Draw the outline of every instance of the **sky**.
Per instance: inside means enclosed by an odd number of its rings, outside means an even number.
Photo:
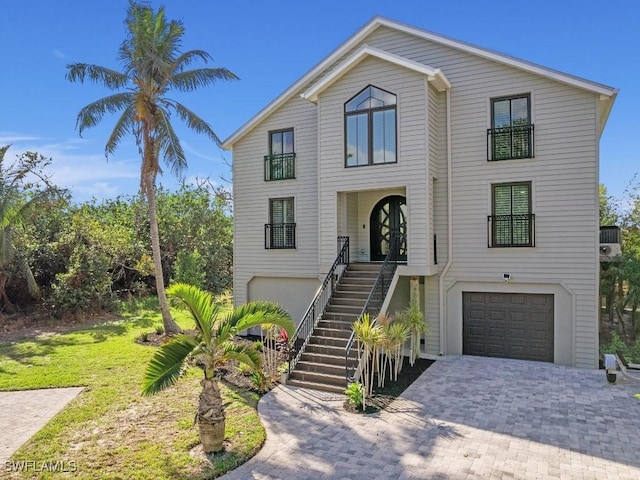
[[[231,0],[153,0],[148,3],[155,7],[164,5],[168,19],[181,20],[186,28],[182,50],[200,49],[208,52],[215,61],[208,66],[226,67],[240,77],[240,81],[222,82],[188,94],[172,95],[209,123],[220,138],[224,140],[371,19],[379,15],[620,89],[600,143],[600,180],[614,196],[621,197],[632,176],[640,170],[640,122],[637,113],[640,108],[640,3],[636,0],[537,0],[529,2],[478,0],[324,0],[312,2],[305,0]],[[116,119],[106,115],[101,124],[78,135],[75,118],[82,107],[112,92],[99,85],[70,83],[65,78],[67,63],[82,62],[118,69],[117,50],[125,37],[124,22],[128,0],[0,0],[0,66],[0,145],[12,144],[6,158],[11,159],[25,151],[34,151],[52,159],[51,172],[56,184],[70,189],[76,202],[134,194],[138,191],[140,155],[132,137],[125,140],[115,154],[105,159],[104,146]],[[232,156],[205,137],[196,135],[175,119],[174,125],[186,153],[189,166],[184,180],[207,179],[216,185],[228,185]],[[176,178],[167,169],[158,182],[171,190],[177,186]]]

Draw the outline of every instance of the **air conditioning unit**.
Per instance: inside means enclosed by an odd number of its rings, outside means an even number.
[[[621,248],[620,244],[616,243],[601,243],[599,248],[599,252],[602,260],[606,261],[615,257],[621,255]]]

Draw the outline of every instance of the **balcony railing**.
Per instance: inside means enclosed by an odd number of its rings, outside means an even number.
[[[489,129],[487,131],[487,161],[494,161],[514,159],[531,158],[534,156],[534,124],[522,125]]]
[[[287,154],[267,155],[264,158],[265,163],[264,168],[265,181],[270,181],[290,179],[295,179],[295,153],[285,153]]]
[[[296,248],[296,223],[282,223],[278,224],[265,224],[265,249],[292,249]]]
[[[620,227],[616,226],[600,226],[600,231],[599,235],[601,244],[620,244]]]
[[[535,246],[535,214],[518,214],[516,215],[498,215],[488,216],[488,247],[531,247]]]

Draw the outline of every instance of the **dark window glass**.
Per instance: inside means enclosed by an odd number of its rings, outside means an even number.
[[[521,96],[496,99],[492,100],[492,129],[490,130],[492,154],[491,160],[499,160],[525,158],[533,157],[533,127],[531,123],[530,106],[530,95]]]
[[[295,229],[294,202],[294,198],[283,198],[279,199],[270,199],[270,224],[267,225],[266,232],[267,237],[266,242],[267,248],[295,248]]]
[[[397,162],[396,147],[396,95],[372,86],[368,86],[345,104],[345,150],[346,158],[345,163],[347,167],[361,166],[374,164],[393,163]]]
[[[491,226],[491,246],[533,246],[533,216],[531,212],[531,185],[528,181],[524,183],[504,184],[494,185],[492,189],[492,205],[493,213],[490,218]]]

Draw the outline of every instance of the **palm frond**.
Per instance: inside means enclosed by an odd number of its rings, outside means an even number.
[[[122,88],[129,82],[129,77],[124,73],[97,65],[82,63],[74,63],[66,65],[67,71],[65,78],[70,81],[83,83],[86,80],[96,83],[102,84],[108,88],[115,90]]]
[[[224,322],[229,324],[233,329],[235,335],[244,331],[250,328],[266,324],[276,325],[286,330],[290,338],[295,331],[295,325],[292,320],[290,314],[281,306],[275,303],[266,301],[257,301],[245,304],[235,309],[225,317]]]
[[[171,124],[167,112],[163,109],[159,107],[156,113],[157,123],[156,127],[159,150],[163,153],[164,160],[174,174],[178,177],[187,167],[187,163],[184,151],[176,134]]]
[[[202,340],[205,345],[211,345],[213,324],[214,320],[217,316],[218,308],[211,294],[195,286],[182,283],[175,283],[166,290],[167,295],[177,300],[179,305],[186,307],[195,323],[197,329],[202,336]]]
[[[124,110],[118,119],[105,146],[105,152],[108,156],[114,153],[123,137],[129,132],[133,133],[134,128],[134,123],[133,119],[135,112],[133,105],[129,104]]]
[[[193,91],[201,87],[214,84],[218,81],[231,81],[240,79],[235,74],[226,68],[197,68],[177,73],[170,78],[168,85],[172,88],[182,92],[186,92]]]
[[[189,128],[197,133],[206,135],[211,139],[219,146],[222,143],[208,123],[193,112],[180,103],[176,102],[174,105],[176,112],[179,117]]]
[[[176,383],[183,368],[184,362],[192,351],[197,347],[197,343],[193,338],[183,334],[174,337],[171,342],[163,345],[158,349],[148,364],[143,379],[142,391],[143,395],[150,395],[159,392]]]
[[[32,270],[25,258],[22,263],[22,272],[27,282],[27,287],[30,294],[33,298],[38,299],[40,298],[40,289],[36,281]]]
[[[98,100],[89,104],[82,108],[77,117],[76,126],[81,136],[84,130],[98,125],[106,113],[116,113],[128,107],[133,102],[133,94],[129,92],[122,92]]]
[[[183,69],[198,60],[202,60],[205,64],[214,59],[205,51],[197,49],[193,49],[182,53],[178,55],[174,62],[174,67],[173,72],[174,76],[178,73],[183,71]]]
[[[252,345],[235,345],[228,341],[223,348],[223,358],[227,360],[234,360],[246,365],[253,370],[261,368],[262,362],[260,354]]]

